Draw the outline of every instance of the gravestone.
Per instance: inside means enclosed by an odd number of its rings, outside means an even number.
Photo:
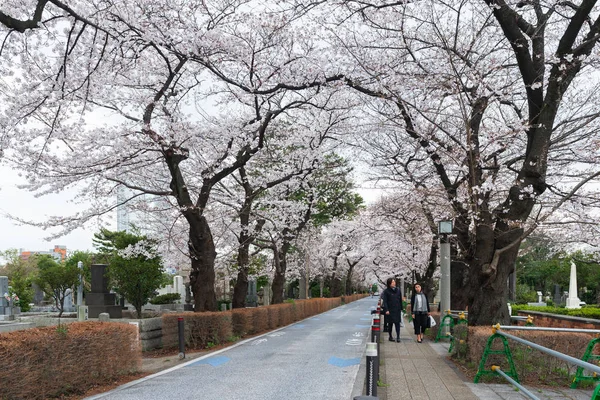
[[[36,305],[41,305],[44,300],[44,294],[43,290],[36,284],[34,282],[32,285],[34,291],[33,302]]]
[[[246,299],[246,306],[249,307],[257,307],[258,303],[257,285],[255,280],[251,279],[248,283],[248,289]]]
[[[561,305],[562,303],[561,293],[561,289],[560,285],[556,284],[554,286],[554,294],[553,299],[554,305],[555,307]]]
[[[184,311],[194,311],[194,307],[192,303],[191,305],[192,299],[191,289],[190,285],[192,285],[188,282],[184,284],[185,290],[185,298]]]
[[[88,312],[89,318],[98,318],[101,313],[108,313],[111,318],[122,318],[122,307],[116,304],[116,296],[114,293],[110,293],[108,287],[108,278],[106,274],[109,265],[97,264],[91,264],[91,273],[92,277],[91,282],[91,292],[86,293],[86,304],[88,307]]]
[[[271,304],[271,297],[272,295],[270,283],[269,281],[263,288],[263,305],[267,306]]]
[[[183,277],[177,275],[173,277],[173,283],[174,293],[178,293],[180,296],[180,301],[178,302],[182,302],[185,298],[185,287],[183,281]]]
[[[65,296],[63,306],[63,311],[66,312],[74,312],[75,310],[74,306],[73,305],[73,301],[72,290],[68,288],[65,292]]]
[[[0,276],[0,297],[1,295],[0,302],[0,312],[1,310],[0,315],[4,315],[4,307],[8,307],[8,303],[6,299],[5,300],[4,295],[8,293],[8,277],[4,276]]]

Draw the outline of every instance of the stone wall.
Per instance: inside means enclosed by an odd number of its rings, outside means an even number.
[[[531,315],[534,319],[533,324],[538,327],[552,327],[567,328],[590,329],[600,329],[600,320],[563,315],[545,313],[536,311],[530,311],[524,310],[522,311],[518,311],[518,316],[526,316]],[[524,322],[518,324],[524,326]]]

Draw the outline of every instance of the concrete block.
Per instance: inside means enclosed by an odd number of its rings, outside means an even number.
[[[151,350],[162,347],[162,337],[151,339],[145,340],[141,340],[142,347],[142,351],[146,351]]]
[[[155,330],[162,329],[162,318],[158,317],[157,318],[153,318],[141,319],[140,322],[140,332],[152,331]]]

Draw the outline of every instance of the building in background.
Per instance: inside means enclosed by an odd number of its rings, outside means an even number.
[[[20,249],[19,253],[19,257],[24,261],[28,260],[31,256],[36,255],[50,255],[58,262],[63,262],[66,260],[66,256],[67,250],[66,246],[59,245],[55,245],[54,248],[48,251],[36,251],[26,250]]]

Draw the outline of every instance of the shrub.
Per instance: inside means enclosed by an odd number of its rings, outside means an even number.
[[[233,335],[241,337],[251,334],[255,333],[254,329],[253,318],[253,309],[235,309],[231,311],[232,317],[232,327]]]
[[[202,313],[168,314],[163,315],[163,346],[168,347],[175,347],[178,343],[178,318],[183,317],[184,321],[186,345],[192,348],[201,349],[206,348],[210,342],[213,346],[219,344],[224,343],[233,335],[232,328],[232,313],[206,312]]]
[[[168,293],[166,294],[158,295],[150,300],[150,303],[156,305],[167,304],[171,304],[176,302],[180,300],[181,296],[179,293]]]
[[[524,284],[517,284],[516,289],[516,304],[525,304],[531,302],[536,302],[538,298],[537,293],[528,286]]]
[[[113,381],[118,377],[136,372],[141,364],[141,351],[136,327],[128,324],[97,322],[76,322],[69,325],[68,331],[52,326],[0,334],[0,359],[3,365],[0,369],[1,399],[44,399],[71,394],[82,394],[90,388]]]
[[[518,311],[536,311],[548,313],[553,314],[566,315],[585,318],[596,319],[600,319],[600,308],[593,306],[585,306],[580,309],[567,309],[563,307],[539,306],[517,305],[512,305],[512,315],[517,315]]]

